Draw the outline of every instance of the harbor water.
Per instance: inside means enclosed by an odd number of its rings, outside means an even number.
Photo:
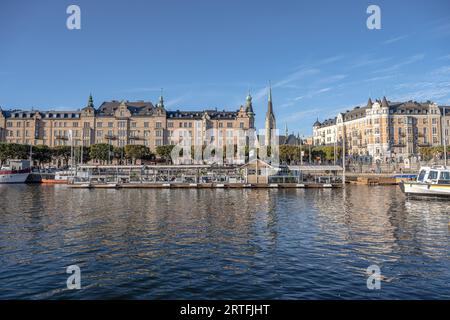
[[[158,189],[72,189],[62,185],[23,185],[0,185],[0,299],[386,299],[450,299],[450,235],[449,224],[450,200],[408,200],[396,186],[348,186],[343,189]],[[66,267],[77,264],[81,271],[81,290],[68,290]],[[380,267],[380,289],[368,289],[368,266]]]

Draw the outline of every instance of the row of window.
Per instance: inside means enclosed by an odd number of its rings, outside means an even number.
[[[68,127],[71,123],[72,127],[78,127],[78,122],[54,122],[54,127]],[[114,122],[107,122],[105,123],[101,122],[97,122],[96,125],[99,128],[106,126],[110,128],[114,128]],[[179,128],[192,128],[192,122],[179,122]],[[126,128],[128,123],[127,121],[118,121],[117,126],[120,128]],[[134,122],[130,122],[130,128],[137,128],[137,122],[132,121]],[[14,127],[14,122],[8,120],[7,125],[8,128]],[[162,122],[155,122],[155,128],[162,128]],[[167,122],[168,128],[174,128],[174,122]],[[233,122],[227,122],[226,125],[227,128],[233,128]],[[144,128],[150,128],[150,122],[144,122]],[[88,128],[92,125],[88,122],[84,122],[84,127]],[[224,122],[219,122],[218,127],[223,129],[224,125]],[[31,123],[29,121],[25,122],[25,127],[30,127]],[[16,127],[22,127],[22,122],[16,122]],[[239,126],[243,129],[244,127],[244,122],[240,122]],[[43,122],[44,127],[46,122]]]

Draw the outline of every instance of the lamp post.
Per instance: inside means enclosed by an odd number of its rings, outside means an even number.
[[[105,137],[108,141],[108,147],[109,145],[108,152],[108,163],[111,164],[111,142],[112,140],[116,140],[117,138],[116,136],[110,135],[106,135]]]
[[[309,164],[311,164],[312,160],[311,148],[311,144],[308,144],[309,148]]]
[[[64,141],[64,145],[66,145],[66,141],[69,140],[67,136],[63,135],[57,135],[55,138],[55,140],[62,141]],[[69,165],[69,163],[66,164]]]

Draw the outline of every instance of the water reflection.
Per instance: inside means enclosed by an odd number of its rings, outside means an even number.
[[[344,190],[265,189],[251,190],[168,189],[160,190],[74,190],[61,186],[18,186],[1,186],[0,217],[0,298],[139,298],[143,299],[188,298],[233,298],[237,299],[312,298],[449,298],[450,265],[448,251],[450,240],[448,225],[450,202],[438,201],[409,200],[395,187],[349,187]],[[78,264],[82,271],[83,289],[77,292],[65,290],[65,266]],[[371,264],[380,265],[383,276],[382,290],[374,292],[367,289],[365,270]]]

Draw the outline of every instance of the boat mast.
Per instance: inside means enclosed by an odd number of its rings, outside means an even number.
[[[30,167],[32,167],[32,144],[30,144],[30,154],[29,159],[30,163]]]
[[[444,166],[447,167],[447,148],[446,130],[446,107],[443,107],[443,114],[441,126],[443,140],[444,152]]]

